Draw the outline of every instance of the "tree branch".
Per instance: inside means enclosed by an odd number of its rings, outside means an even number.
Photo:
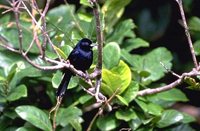
[[[165,91],[173,88],[181,84],[186,76],[195,76],[200,75],[200,73],[198,71],[200,68],[198,65],[198,64],[195,54],[194,49],[191,38],[188,28],[187,22],[186,21],[185,14],[183,9],[182,0],[175,0],[178,4],[181,16],[183,22],[183,26],[185,31],[185,35],[186,35],[192,57],[194,63],[195,69],[194,68],[191,72],[187,73],[183,73],[181,76],[175,75],[180,79],[178,79],[175,81],[165,86],[159,87],[152,89],[145,89],[138,92],[138,96],[141,96],[153,94]],[[173,75],[174,75],[174,74],[170,71]]]
[[[137,95],[140,96],[155,94],[161,92],[169,90],[173,88],[174,88],[179,85],[183,82],[185,77],[196,76],[200,75],[200,71],[199,73],[196,69],[188,73],[184,73],[175,81],[169,84],[164,86],[151,89],[149,88],[150,89],[146,89],[139,91]]]
[[[100,18],[99,11],[100,13],[99,8],[99,6],[97,0],[90,0],[91,5],[93,5],[93,13],[95,18],[96,24],[96,34],[98,46],[98,62],[96,66],[96,72],[99,72],[99,74],[96,78],[96,83],[95,88],[96,92],[95,90],[95,95],[97,102],[102,102],[98,97],[99,91],[101,86],[102,76],[101,72],[102,70],[102,63],[103,59],[102,61],[103,51],[103,31],[102,31]]]
[[[178,3],[180,12],[182,19],[184,28],[187,39],[190,49],[190,50],[194,64],[195,67],[198,71],[198,64],[195,54],[194,49],[191,38],[188,27],[185,16],[184,10],[183,9],[182,0],[174,0]]]

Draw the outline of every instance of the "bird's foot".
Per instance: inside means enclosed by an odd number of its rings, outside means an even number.
[[[86,70],[85,75],[85,79],[86,81],[90,81],[89,74]]]
[[[96,91],[95,96],[97,103],[102,103],[106,101],[107,99],[102,93],[98,92],[97,93]]]

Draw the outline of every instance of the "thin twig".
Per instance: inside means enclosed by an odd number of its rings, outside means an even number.
[[[45,57],[45,53],[47,42],[47,38],[45,37],[46,35],[46,20],[45,17],[47,12],[49,8],[50,2],[50,0],[47,0],[45,7],[41,15],[42,19],[43,30],[45,31],[44,33],[43,31],[43,39],[42,50],[43,52],[42,57],[44,58]]]
[[[57,102],[55,106],[50,110],[49,115],[49,120],[51,117],[51,113],[54,112],[53,119],[53,131],[56,131],[56,119],[57,113],[62,101],[62,97],[57,97]]]
[[[84,33],[83,30],[80,25],[78,21],[77,20],[77,19],[71,9],[68,11],[70,11],[70,15],[71,15],[74,21],[76,26],[81,33],[83,34]],[[66,5],[70,7],[67,1],[66,0],[64,1]]]
[[[110,104],[109,104],[114,97],[115,97],[118,92],[120,88],[121,87],[118,87],[109,99],[105,101],[105,102],[99,109],[99,110],[95,115],[89,125],[86,131],[91,131],[91,129],[94,123],[98,116],[102,114],[104,108],[107,106],[110,108],[111,108]]]
[[[41,48],[41,44],[38,37],[38,30],[37,32],[38,29],[35,24],[34,20],[32,18],[32,23],[33,31],[32,29],[33,38],[32,42],[34,42],[30,44],[29,49],[26,50],[30,50],[32,47],[34,43],[35,42],[38,48],[41,55],[43,54],[43,52]],[[34,6],[37,4],[34,4],[35,0],[33,0],[31,1],[32,5],[31,7],[32,9],[32,16],[35,17],[36,13],[35,8],[34,10]],[[26,55],[28,52],[29,51],[26,51]]]
[[[179,75],[166,67],[164,64],[165,63],[160,62],[160,64],[164,67],[167,72],[171,72],[170,73],[178,78],[180,78],[180,75]]]
[[[34,37],[31,42],[27,50],[26,49],[25,54],[26,56],[31,49],[34,43],[35,39],[36,38]],[[33,30],[34,36],[36,35],[35,34]]]
[[[139,91],[137,95],[140,96],[155,94],[161,92],[172,89],[173,88],[174,88],[179,85],[183,82],[185,77],[192,76],[196,76],[200,75],[200,71],[199,73],[197,70],[192,70],[192,71],[187,73],[183,73],[180,77],[180,78],[173,82],[167,85],[151,89],[149,88],[150,89],[146,89]]]
[[[0,46],[1,46],[6,49],[12,52],[20,54],[20,51],[16,49],[15,49],[8,45],[11,45],[4,37],[0,35]]]
[[[193,61],[195,66],[195,70],[194,68],[191,72],[187,73],[184,73],[180,76],[171,71],[170,72],[174,75],[178,77],[178,78],[180,78],[175,81],[165,86],[159,87],[152,89],[145,89],[138,92],[138,96],[141,96],[153,94],[165,91],[173,88],[181,84],[186,76],[195,76],[200,75],[200,73],[198,71],[200,68],[198,65],[198,63],[195,55],[193,46],[190,34],[188,28],[184,12],[182,2],[182,0],[174,0],[178,3],[179,7],[179,8],[183,22],[183,24],[186,36],[187,36],[188,43],[190,48],[190,53],[191,51]]]
[[[186,20],[185,15],[183,8],[182,0],[174,0],[178,3],[179,7],[179,8],[183,22],[183,24],[185,32],[188,42],[190,49],[190,50],[194,64],[195,67],[198,71],[198,64],[195,54],[194,49],[191,38],[188,27]]]
[[[55,48],[55,47],[50,38],[46,32],[36,20],[29,10],[25,3],[22,1],[22,3],[25,9],[29,15],[32,19],[33,21],[36,25],[42,32],[43,34],[46,38],[51,46],[53,50],[57,55],[60,61],[62,60],[61,57]]]
[[[16,24],[18,30],[18,34],[19,46],[19,50],[22,54],[23,51],[22,42],[22,36],[23,38],[22,34],[22,30],[19,23],[19,7],[21,3],[21,1],[19,1],[19,3],[13,1],[13,4],[12,5],[15,16]],[[17,4],[19,5],[16,5]]]
[[[180,84],[181,84],[182,80],[180,79],[177,80],[165,86],[155,88],[151,89],[146,89],[139,91],[137,95],[140,96],[148,95],[157,93],[172,89],[173,88]]]
[[[96,68],[97,72],[101,72],[102,70],[102,63],[103,59],[102,61],[103,51],[103,32],[101,27],[101,23],[100,19],[99,10],[98,2],[96,1],[90,0],[90,2],[93,6],[93,13],[95,17],[96,23],[96,32],[98,47],[97,46],[98,50],[98,62],[96,66]],[[96,78],[96,84],[95,86],[96,94],[95,98],[96,97],[97,102],[99,101],[98,96],[101,85],[102,78],[102,74],[100,73]]]

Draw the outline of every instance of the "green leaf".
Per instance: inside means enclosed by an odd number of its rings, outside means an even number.
[[[15,110],[20,117],[25,120],[29,122],[40,129],[47,131],[52,131],[52,126],[50,120],[48,118],[47,114],[45,113],[41,110],[33,106],[18,106]]]
[[[61,56],[61,59],[62,57],[65,61],[67,58],[67,57],[65,53],[59,48],[54,45],[54,49],[55,49],[59,56]]]
[[[119,65],[111,69],[110,71],[106,69],[103,69],[102,73],[103,83],[107,86],[102,86],[102,90],[108,95],[110,96],[119,88],[118,92],[117,93],[117,94],[121,94],[129,85],[131,81],[131,71],[127,64],[120,60]]]
[[[144,112],[147,112],[148,111],[147,104],[143,101],[139,99],[134,100],[136,101],[136,102]]]
[[[158,105],[153,103],[150,103],[147,105],[148,113],[156,116],[160,116],[162,114],[163,108],[162,107]]]
[[[61,49],[66,56],[68,57],[71,52],[73,49],[72,47],[68,45],[65,45],[61,47]]]
[[[190,126],[191,125],[185,124],[180,124],[176,126],[169,129],[171,130],[168,131],[197,131]]]
[[[16,87],[20,82],[23,78],[27,77],[31,77],[31,78],[35,77],[39,77],[42,76],[42,71],[33,67],[34,66],[28,65],[24,65],[26,66],[22,69],[18,68],[20,67],[17,68],[18,70],[16,74],[12,80],[9,85],[11,89]],[[47,74],[47,72],[44,73]]]
[[[20,99],[22,97],[27,97],[27,89],[25,85],[19,85],[19,86],[12,89],[11,92],[10,91],[6,99],[9,101],[14,101]]]
[[[4,110],[4,116],[5,116],[14,120],[17,116],[18,117],[17,113],[15,112],[11,109],[8,109]]]
[[[78,131],[82,131],[81,121],[80,121],[76,119],[72,119],[70,122],[70,123],[75,130]]]
[[[120,102],[127,106],[128,106],[128,102],[121,96],[120,95],[116,95],[116,96]]]
[[[24,127],[20,127],[15,130],[16,131],[38,131],[38,129],[33,127],[34,126],[26,127],[26,124]]]
[[[140,118],[137,117],[136,119],[131,119],[133,120],[129,121],[129,126],[130,126],[132,130],[136,130],[142,123],[142,120],[141,122]]]
[[[128,39],[125,44],[122,45],[124,49],[126,49],[128,52],[134,50],[132,49],[136,49],[142,47],[149,47],[149,43],[146,41],[140,38],[134,38],[132,39]]]
[[[120,75],[121,83],[122,86],[120,86],[120,91],[119,95],[120,94],[128,87],[131,82],[131,71],[129,67],[124,61],[120,60],[119,64],[118,66],[111,69],[111,72],[115,74],[118,74],[119,77]]]
[[[140,106],[145,113],[148,113],[156,116],[160,116],[162,114],[163,108],[160,106],[156,104],[152,103],[148,103],[143,101],[139,99],[136,99],[136,103]]]
[[[184,102],[188,101],[188,99],[184,93],[179,89],[175,88],[172,89],[164,92],[161,92],[150,96],[148,96],[148,99],[152,101],[157,103],[158,102],[161,100],[170,101],[175,101],[173,102],[180,101]]]
[[[196,120],[194,117],[188,114],[183,112],[182,115],[183,113],[184,118],[182,122],[185,123],[189,123],[197,121]]]
[[[184,118],[183,114],[175,110],[171,110],[173,109],[169,110],[165,110],[162,114],[161,119],[158,121],[157,126],[157,127],[162,128],[175,124],[182,121]]]
[[[145,81],[151,80],[154,81],[158,80],[164,76],[164,72],[166,72],[165,68],[159,63],[161,62],[169,69],[171,69],[172,63],[171,64],[172,56],[172,55],[166,48],[160,47],[158,48],[157,48],[152,51],[143,57],[143,63],[144,61],[143,65],[144,63],[143,69],[140,68],[142,67],[137,67],[138,69],[144,70],[148,70],[146,71],[150,72],[150,76],[146,78],[145,78],[144,82]]]
[[[132,65],[134,70],[136,70],[140,75],[140,72],[144,72],[145,71],[149,72],[149,76],[147,76],[141,80],[143,84],[148,84],[153,81],[156,81],[163,77],[165,72],[166,72],[165,68],[159,63],[161,62],[169,69],[171,69],[172,64],[171,62],[172,58],[172,54],[165,48],[164,47],[160,47],[153,50],[145,55],[142,56],[138,55],[131,55],[126,52],[128,51],[123,50],[122,52],[122,56],[127,62]]]
[[[9,121],[10,123],[10,119],[7,117],[3,115],[1,115],[0,124],[0,131],[5,131],[6,128],[10,126]]]
[[[58,88],[58,87],[61,82],[62,78],[62,72],[60,71],[58,71],[53,75],[52,80],[52,85],[54,88]]]
[[[189,24],[189,29],[193,31],[197,31],[200,32],[200,18],[199,18],[195,16],[194,15],[191,19],[190,17]]]
[[[116,118],[120,120],[123,120],[127,122],[133,119],[136,119],[137,117],[136,113],[131,109],[126,109],[128,110],[118,110],[115,114]]]
[[[113,130],[117,127],[118,127],[119,123],[116,119],[115,116],[110,114],[111,115],[102,116],[104,117],[99,117],[97,120],[97,126],[100,130],[104,131],[108,131]]]
[[[52,79],[52,84],[54,88],[58,88],[58,87],[60,84],[62,80],[63,75],[61,71],[57,71],[53,76]],[[68,89],[71,89],[77,86],[79,82],[79,79],[76,77],[72,77],[70,80],[68,87]]]
[[[92,7],[88,0],[80,0],[80,4],[82,4],[86,6]]]
[[[139,131],[154,131],[153,128],[154,127],[145,126],[143,127],[142,127],[136,130]]]
[[[92,18],[93,16],[92,15],[84,12],[78,12],[78,16],[80,20],[86,21],[85,22],[90,22],[91,24],[93,24],[93,18]],[[92,23],[91,23],[92,22]]]
[[[60,108],[57,115],[56,120],[56,124],[63,126],[63,127],[69,124],[71,124],[74,128],[74,124],[78,124],[73,121],[74,120],[75,120],[80,123],[82,122],[82,118],[80,116],[82,115],[82,111],[78,108],[73,106],[71,106],[67,108]]]
[[[91,95],[85,94],[87,95],[83,95],[79,98],[79,102],[82,104],[84,104],[93,98]]]
[[[6,101],[5,95],[4,97],[1,93],[0,95],[0,103],[6,103],[7,99]]]
[[[9,71],[6,79],[7,79],[8,83],[10,83],[10,82],[13,78],[16,73],[17,65],[15,62],[14,64],[12,64]]]
[[[23,126],[16,129],[16,131],[19,131],[17,130],[22,131],[38,131],[38,128],[31,124],[32,123],[26,122],[26,124],[25,122]]]
[[[14,25],[12,19],[9,19],[9,21],[4,21],[4,23],[1,23],[0,28],[1,28],[0,32],[1,36],[3,36],[9,42],[5,42],[10,44],[8,45],[16,49],[19,49],[19,40],[18,30],[15,23]],[[22,34],[23,38],[22,41],[23,47],[22,45],[23,50],[27,50],[29,48],[30,44],[31,43],[33,38],[32,31],[32,23],[29,21],[26,20],[28,19],[25,14],[26,13],[21,12],[21,16],[19,20],[20,25],[21,25]],[[38,46],[37,48],[36,44],[33,44],[29,52],[34,53],[39,53]],[[41,35],[38,35],[40,41],[40,39]],[[12,25],[11,23],[12,21]]]
[[[109,69],[110,69],[119,64],[120,56],[120,49],[119,45],[115,42],[111,42],[107,44],[106,45],[103,50],[104,50],[103,53],[103,61],[105,65],[106,68]]]
[[[135,66],[133,60],[133,55],[130,54],[127,50],[123,49],[121,51],[121,56],[123,59],[124,60],[130,65],[133,66]],[[137,59],[138,61],[141,59]],[[136,59],[135,58],[135,60],[136,60]],[[142,65],[141,64],[141,66],[142,66]]]
[[[18,127],[16,131],[27,131],[29,130],[24,127],[20,127],[19,129]]]
[[[51,24],[55,26],[59,31],[62,31],[62,33],[67,31],[68,32],[69,32],[76,26],[72,23],[70,23],[74,20],[72,14],[73,12],[73,15],[75,10],[74,6],[64,5],[60,5],[62,6],[59,6],[50,10],[49,12],[48,10],[47,16],[49,24]]]
[[[124,11],[125,6],[129,4],[132,1],[130,0],[122,0],[124,1],[118,0],[110,0],[106,1],[102,8],[102,11],[104,15],[105,19],[105,23],[107,23],[106,26],[106,31],[108,31],[112,30],[113,25],[115,25],[115,24],[121,17]]]
[[[21,56],[15,53],[11,52],[8,53],[8,50],[0,50],[0,59],[1,63],[0,61],[0,67],[4,68],[7,67],[12,66],[10,65],[16,62],[16,61],[23,60]]]
[[[46,50],[45,53],[46,57],[47,57],[51,59],[57,59],[58,57],[58,55],[54,52]]]
[[[102,72],[103,84],[101,89],[107,94],[107,95],[112,96],[112,95],[116,90],[118,88],[122,88],[120,87],[121,85],[121,80],[119,75],[117,74],[115,74],[110,71],[106,69],[103,69]],[[107,86],[104,86],[105,85]]]
[[[70,80],[68,87],[68,89],[71,89],[75,87],[79,84],[79,78],[75,76],[76,77],[72,77]]]
[[[79,26],[81,27],[83,34],[84,37],[90,38],[96,35],[96,29],[95,31],[96,27],[96,23],[95,19],[92,14],[84,13],[80,13],[78,14],[79,22]],[[102,28],[103,30],[103,27]]]
[[[122,41],[125,37],[129,37],[134,38],[135,36],[134,32],[132,30],[136,27],[132,20],[130,19],[123,21],[116,26],[114,32],[113,32],[108,36],[107,41],[107,42],[111,42],[113,41],[119,43],[121,45],[122,45]]]
[[[129,103],[133,100],[134,100],[137,95],[139,88],[139,84],[133,81],[132,81],[128,87],[122,95],[125,100]]]
[[[194,45],[195,54],[198,55],[200,55],[200,40],[199,40],[195,42]]]

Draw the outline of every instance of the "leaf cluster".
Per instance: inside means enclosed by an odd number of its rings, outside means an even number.
[[[137,94],[141,89],[152,88],[166,84],[159,81],[165,76],[167,71],[160,63],[161,61],[168,69],[172,69],[172,54],[166,47],[159,47],[140,54],[129,52],[139,49],[149,48],[150,43],[136,35],[135,31],[137,27],[132,19],[122,19],[125,8],[132,1],[128,0],[109,0],[102,3],[100,10],[102,27],[105,37],[103,52],[103,63],[101,92],[109,98],[114,94],[116,94],[110,103],[113,109],[111,112],[104,112],[104,115],[99,116],[92,127],[92,130],[100,130],[105,131],[122,129],[124,126],[133,130],[142,131],[164,130],[162,131],[178,130],[187,131],[192,129],[188,124],[195,121],[192,116],[169,108],[176,102],[185,102],[189,100],[184,93],[179,89],[175,88],[171,90],[147,96],[138,97]],[[53,126],[48,116],[48,112],[52,106],[56,104],[55,91],[59,84],[62,76],[61,71],[43,71],[36,69],[30,65],[20,56],[1,48],[0,53],[0,109],[1,113],[0,120],[0,130],[21,131],[35,131],[39,129],[47,131],[52,131]],[[66,59],[72,49],[80,38],[87,37],[96,42],[95,20],[93,14],[89,12],[90,6],[87,0],[80,0],[82,5],[77,11],[75,5],[63,5],[50,9],[46,17],[48,32],[60,57]],[[78,131],[85,130],[84,126],[90,123],[87,118],[93,119],[85,114],[94,112],[94,110],[86,110],[95,103],[95,99],[91,96],[82,90],[81,86],[90,87],[75,75],[70,82],[66,96],[64,99],[63,106],[59,110],[56,119],[57,131],[70,130],[68,131],[76,130]],[[19,49],[17,31],[16,26],[13,19],[11,18],[12,14],[4,14],[0,20],[0,32],[2,36],[8,40],[12,47]],[[27,50],[33,38],[31,30],[31,22],[25,12],[22,12],[20,18],[23,34],[23,49]],[[33,61],[42,65],[49,65],[36,56],[39,52],[35,43],[28,54]],[[192,17],[189,22],[191,31],[198,37],[200,21],[198,17]],[[53,52],[52,48],[48,46],[46,52],[47,57],[54,59],[58,58],[57,54]],[[94,56],[93,65],[89,71],[93,70],[97,61],[97,50],[94,48]],[[199,40],[195,44],[195,52],[198,56],[200,52]],[[39,32],[39,39],[42,44],[42,33]]]

